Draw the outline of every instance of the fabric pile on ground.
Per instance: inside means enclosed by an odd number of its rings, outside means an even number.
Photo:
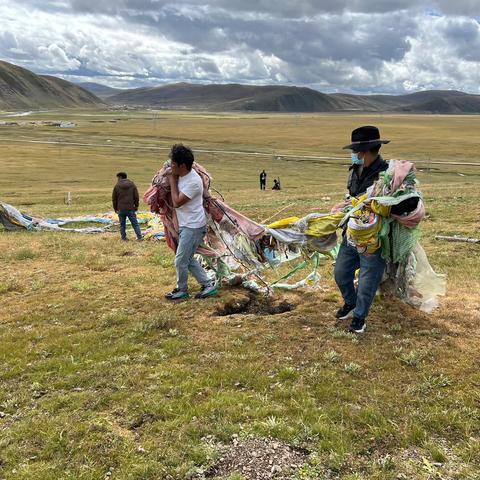
[[[81,216],[57,219],[36,217],[20,211],[14,207],[4,202],[0,202],[0,223],[9,231],[21,230],[34,231],[48,231],[82,233],[92,234],[110,232],[113,226],[118,226],[118,216],[113,212],[106,213],[102,215],[92,216]],[[159,218],[155,215],[149,212],[137,213],[138,222],[146,227],[143,233],[146,239],[157,240],[162,240],[164,236],[163,226]],[[89,224],[91,226],[73,228],[68,226],[75,224]],[[90,224],[97,224],[94,226]]]
[[[0,221],[7,230],[21,230],[38,231],[42,230],[57,231],[62,231],[80,233],[103,233],[107,231],[114,225],[114,221],[108,216],[86,216],[60,219],[42,218],[31,216],[25,213],[20,212],[19,210],[8,204],[0,202]],[[81,228],[75,228],[67,227],[66,224],[95,223],[101,226],[92,226]]]

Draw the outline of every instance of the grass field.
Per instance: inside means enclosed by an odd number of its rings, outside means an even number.
[[[214,299],[169,305],[162,297],[174,285],[173,255],[164,244],[121,242],[116,234],[96,235],[8,232],[0,233],[0,479],[186,479],[216,463],[219,454],[211,442],[229,445],[235,435],[275,438],[308,450],[308,460],[289,479],[480,479],[480,360],[479,356],[480,286],[480,256],[479,245],[435,242],[435,234],[480,235],[480,168],[449,162],[477,163],[479,116],[216,115],[181,112],[83,112],[39,113],[17,120],[60,119],[78,122],[74,129],[29,126],[0,128],[0,199],[30,213],[49,217],[108,212],[116,172],[125,169],[143,192],[163,162],[170,144],[181,140],[196,150],[217,150],[225,153],[199,152],[197,158],[214,177],[213,186],[225,196],[226,202],[259,222],[285,207],[281,217],[325,211],[344,195],[348,159],[341,147],[348,142],[351,129],[362,124],[375,124],[392,143],[383,148],[385,158],[404,158],[416,161],[429,216],[423,226],[422,242],[436,271],[448,274],[448,291],[439,309],[429,316],[391,298],[379,298],[370,312],[368,333],[357,339],[332,321],[340,298],[333,281],[331,264],[322,267],[321,288],[276,295],[297,305],[294,311],[278,315],[214,315],[218,307],[245,294],[240,289],[225,289]],[[258,191],[258,172],[265,167],[269,184],[280,175],[284,191]],[[336,160],[308,160],[300,156],[344,157]],[[73,205],[63,205],[65,192],[73,192]],[[289,153],[299,158],[277,159]],[[233,472],[229,480],[244,478]]]

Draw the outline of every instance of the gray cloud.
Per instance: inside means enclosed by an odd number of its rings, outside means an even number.
[[[474,0],[445,1],[385,0],[281,0],[274,2],[263,0],[191,0],[174,2],[170,0],[43,0],[20,0],[9,5],[1,4],[0,57],[38,72],[55,74],[74,79],[96,79],[117,86],[140,86],[176,81],[274,83],[290,83],[313,86],[323,91],[401,92],[425,88],[455,88],[478,92],[480,64],[480,26],[476,18],[478,8]]]
[[[177,2],[170,0],[104,0],[100,2],[95,0],[69,0],[67,3],[74,11],[119,14],[123,12],[144,12],[155,11],[167,5],[187,4],[193,7],[207,6],[237,12],[254,12],[289,18],[312,16],[323,13],[341,13],[347,11],[358,13],[385,13],[409,10],[426,11],[435,11],[451,15],[480,15],[480,8],[477,0],[426,0],[422,1],[414,0],[297,0],[278,0],[274,2],[266,0],[192,0]]]

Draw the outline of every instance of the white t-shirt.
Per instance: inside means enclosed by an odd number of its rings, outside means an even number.
[[[203,203],[203,183],[199,174],[193,169],[186,175],[178,178],[178,188],[180,192],[187,196],[190,200],[176,209],[177,216],[180,227],[200,228],[206,225],[206,218]]]

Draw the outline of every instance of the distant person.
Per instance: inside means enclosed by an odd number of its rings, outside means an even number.
[[[265,190],[266,186],[267,173],[264,169],[260,174],[260,188],[261,190]]]
[[[385,261],[382,257],[382,248],[373,253],[359,253],[356,247],[348,244],[345,231],[344,233],[334,268],[335,280],[345,303],[336,313],[336,318],[340,320],[351,318],[350,333],[363,333],[366,327],[366,318],[382,278],[385,267]],[[381,140],[378,128],[374,126],[363,126],[354,130],[351,135],[351,144],[342,148],[352,150],[350,172],[347,187],[351,197],[360,197],[379,177],[380,173],[387,169],[388,165],[382,158],[379,153],[382,144],[389,143],[389,140]],[[355,273],[359,269],[358,286],[356,290],[354,284]]]
[[[274,183],[272,189],[273,190],[281,190],[281,187],[280,180],[274,179]]]
[[[137,187],[131,180],[127,179],[127,173],[123,172],[119,172],[117,175],[118,180],[112,192],[112,201],[113,207],[119,218],[121,239],[127,242],[126,225],[126,219],[128,218],[139,241],[143,240],[141,230],[137,220],[136,211],[138,210],[139,202],[139,196]]]
[[[203,299],[217,294],[216,284],[208,278],[207,274],[200,264],[194,257],[195,252],[202,242],[206,234],[206,225],[207,221],[203,204],[203,182],[201,177],[192,167],[195,158],[191,149],[181,144],[177,144],[172,147],[170,154],[171,164],[171,174],[168,178],[170,183],[172,202],[176,212],[179,228],[179,236],[175,259],[175,266],[177,274],[177,287],[165,296],[169,300],[178,300],[188,298],[188,272],[190,272],[201,286],[201,291],[194,297]]]

